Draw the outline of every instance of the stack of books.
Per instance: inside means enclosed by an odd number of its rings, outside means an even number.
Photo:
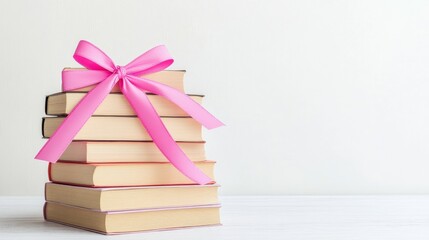
[[[152,230],[214,225],[220,224],[219,205],[217,194],[219,185],[197,185],[177,170],[164,156],[153,142],[126,99],[120,92],[119,88],[115,86],[113,90],[105,99],[75,137],[57,163],[49,164],[49,178],[51,182],[46,183],[44,215],[46,220],[107,234],[111,234]],[[158,95],[147,95],[175,141],[200,170],[214,180],[214,161],[205,160],[205,143],[202,138],[202,126],[174,104]],[[88,87],[71,92],[64,92],[51,95],[46,98],[46,114],[54,116],[43,118],[42,131],[44,137],[49,138],[69,113],[92,87]],[[185,71],[173,71],[169,70],[148,75],[144,77],[166,84],[184,92],[183,79]],[[196,101],[201,103],[203,95],[189,95]]]

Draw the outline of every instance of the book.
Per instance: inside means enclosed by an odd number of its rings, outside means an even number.
[[[96,140],[131,141],[151,141],[151,138],[140,121],[138,117],[121,117],[93,116],[88,120],[75,137],[74,140]],[[169,132],[175,141],[187,141],[191,142],[196,141],[203,141],[202,136],[201,125],[191,117],[178,117],[176,118],[168,117],[161,118]],[[50,137],[63,121],[65,117],[49,117],[43,118],[42,127],[42,132],[44,137]]]
[[[153,230],[161,230],[200,226],[219,225],[220,221],[219,211],[220,205],[212,205],[192,206],[176,208],[162,208],[146,209],[131,211],[116,211],[108,212],[94,211],[82,208],[66,205],[50,202],[46,202],[44,208],[44,218],[48,221],[59,223],[84,229],[104,234],[115,234]]]
[[[130,210],[150,208],[156,208],[175,207],[196,205],[219,204],[217,195],[218,185],[186,185],[164,186],[133,187],[111,188],[93,188],[51,183],[46,183],[45,188],[45,197],[46,201],[53,202],[75,206],[98,211],[109,211]]]
[[[47,96],[45,110],[47,115],[68,115],[71,111],[86,94],[81,92],[66,92],[64,93],[59,93]],[[136,116],[135,112],[125,97],[125,96],[119,93],[110,93],[97,108],[93,115],[128,116]],[[190,116],[176,105],[161,96],[150,94],[146,94],[157,112],[159,116]],[[203,97],[202,95],[188,95],[198,103],[201,104]]]
[[[92,164],[72,163],[58,162],[49,164],[49,180],[56,183],[61,183],[80,186],[101,187],[114,187],[137,186],[160,185],[196,184],[189,179],[178,170],[170,163],[108,163]],[[193,162],[200,170],[212,179],[214,179],[214,161]]]
[[[134,162],[169,162],[167,159],[153,142],[136,142],[100,141],[73,141],[59,159],[62,161],[88,163],[95,163]],[[178,146],[183,150],[190,160],[195,161],[201,161],[206,160],[205,151],[205,142],[177,142]]]
[[[182,92],[184,92],[184,82],[183,84],[184,74],[187,72],[184,70],[166,70],[154,73],[145,75],[141,75],[140,77],[146,78],[172,87]],[[94,88],[94,85],[82,88],[73,90],[71,92],[77,91],[78,92],[88,92]],[[84,68],[64,68],[63,72],[64,71],[73,70],[87,70]],[[120,89],[118,85],[115,85],[111,92],[120,92]]]

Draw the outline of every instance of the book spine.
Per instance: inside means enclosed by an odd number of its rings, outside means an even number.
[[[46,96],[45,99],[45,114],[48,115],[48,100],[49,96]]]
[[[47,200],[47,193],[46,188],[47,190],[47,184],[49,183],[45,183],[44,192],[44,198],[46,202]]]
[[[51,172],[51,164],[53,163],[49,163],[48,166],[48,180],[51,181],[52,181]],[[46,193],[46,188],[45,191]]]
[[[41,127],[42,137],[45,138],[46,138],[44,130],[45,120],[45,118],[42,118],[42,122]]]
[[[46,216],[47,214],[46,215],[47,202],[45,202],[43,208],[43,217],[45,221],[48,221]]]

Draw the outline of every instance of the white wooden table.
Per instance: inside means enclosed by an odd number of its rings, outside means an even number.
[[[368,240],[373,239],[405,239],[409,240],[424,239],[429,239],[429,196],[415,196],[277,196],[263,196],[259,197],[251,196],[222,197],[222,220],[223,226],[198,228],[158,232],[151,232],[114,236],[106,236],[93,233],[44,221],[42,215],[43,198],[37,197],[0,197],[0,239],[29,239],[33,240],[42,239],[126,239],[172,239],[177,240],[184,239],[188,240],[195,239],[207,240],[216,239],[262,239],[266,240],[287,239],[339,239],[343,240],[360,239]]]

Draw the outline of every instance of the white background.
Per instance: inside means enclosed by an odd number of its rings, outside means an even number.
[[[79,39],[90,40],[108,53],[119,64],[125,64],[144,51],[161,43],[166,44],[177,61],[170,69],[186,69],[186,92],[206,94],[205,106],[228,125],[206,133],[208,157],[218,161],[216,174],[224,195],[237,194],[344,194],[429,193],[429,13],[429,1],[318,1],[314,0],[294,1],[189,1],[82,1],[0,1],[0,70],[1,77],[0,110],[0,195],[41,195],[47,178],[46,163],[32,159],[44,142],[41,138],[41,118],[44,114],[44,96],[60,91],[60,72],[63,67],[77,67],[72,55]]]

